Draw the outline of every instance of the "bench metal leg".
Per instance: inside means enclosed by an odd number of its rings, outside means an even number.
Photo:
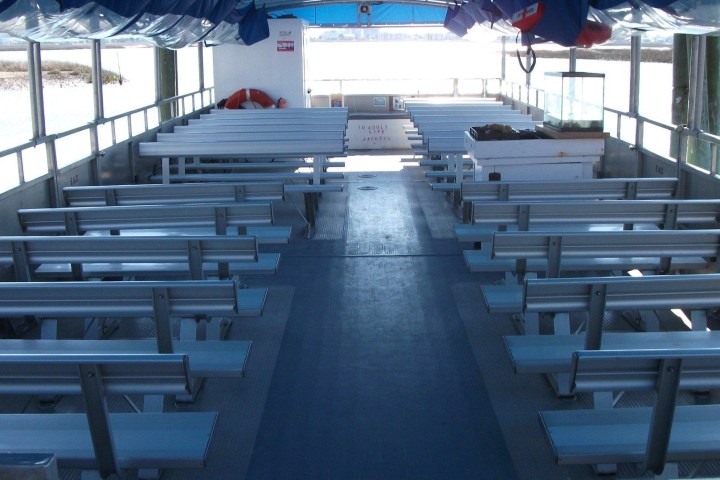
[[[570,335],[570,322],[569,313],[555,313],[553,320],[553,324],[554,334],[559,335]]]
[[[163,412],[164,396],[160,395],[145,395],[143,405],[143,413],[160,413]],[[139,469],[137,472],[138,479],[148,480],[151,479],[156,479],[160,478],[160,469]]]
[[[227,334],[232,323],[230,319],[224,317],[220,318],[216,318],[208,319],[206,323],[206,340],[222,340],[226,338]]]
[[[315,194],[311,192],[305,192],[304,195],[305,209],[306,219],[310,227],[314,228],[316,224],[316,201]]]
[[[614,400],[613,393],[605,391],[606,392],[593,392],[593,407],[596,409],[609,409],[613,408]],[[597,475],[611,475],[617,472],[617,464],[596,464],[592,466]]]

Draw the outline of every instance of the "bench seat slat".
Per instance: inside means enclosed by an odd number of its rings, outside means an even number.
[[[121,413],[109,414],[117,457],[120,468],[203,468],[217,415],[213,412],[184,412],[180,413],[152,413],[130,414]],[[95,455],[91,441],[86,414],[0,414],[0,450],[20,453],[53,452],[56,456],[60,468],[96,469]]]
[[[183,263],[82,263],[83,278],[90,278],[107,277],[120,275],[127,276],[136,276],[145,278],[152,277],[190,277],[190,271],[187,262]],[[276,273],[279,265],[280,255],[276,253],[260,253],[255,261],[229,263],[229,271],[230,275],[255,274],[271,274]],[[71,264],[66,263],[51,264],[47,263],[41,265],[35,270],[34,275],[39,278],[72,278]],[[202,270],[209,276],[218,276],[217,264],[204,263]]]
[[[173,344],[173,353],[188,354],[189,376],[198,378],[229,377],[243,377],[252,342],[241,340],[205,341],[175,340]],[[83,339],[41,340],[7,339],[0,341],[0,348],[4,354],[65,354],[70,353],[88,355],[111,354],[128,354],[157,353],[157,342],[153,339],[119,339],[99,340]]]
[[[624,257],[574,258],[562,258],[560,271],[576,271],[598,270],[603,271],[638,269],[643,270],[656,270],[660,267],[661,257]],[[514,259],[506,258],[500,259],[496,258],[492,259],[488,258],[485,252],[477,250],[467,250],[463,252],[467,268],[472,272],[503,272],[514,271],[516,266]],[[702,256],[688,256],[686,257],[673,257],[671,262],[673,269],[702,269],[707,267],[708,263]],[[532,272],[545,272],[549,269],[547,259],[533,258],[528,260],[526,270]]]
[[[211,316],[260,316],[267,294],[267,288],[238,289],[234,283],[229,281],[178,281],[172,282],[26,282],[0,284],[0,315],[8,317],[34,315],[44,318],[60,318],[84,316],[113,317],[152,317],[154,313],[151,288],[167,289],[169,302],[169,315],[176,316],[205,314]]]
[[[184,236],[215,235],[214,228],[163,228],[143,229],[121,230],[120,235],[125,236],[139,237],[148,236]],[[246,227],[246,235],[256,237],[258,245],[269,244],[287,244],[290,238],[292,227],[286,226],[265,226],[261,227]],[[90,231],[85,235],[102,236],[108,236],[110,231]]]
[[[212,203],[219,203],[240,201],[275,201],[283,199],[285,189],[281,181],[274,182],[243,182],[223,184],[188,184],[166,185],[149,184],[104,186],[83,186],[65,187],[63,191],[67,205],[75,207],[104,206],[108,204],[107,196],[112,196],[118,206],[132,205]]]
[[[616,408],[614,409],[547,411],[540,412],[540,421],[546,432],[558,464],[562,465],[579,464],[638,463],[644,460],[651,414],[651,408]],[[667,455],[667,462],[704,459],[720,459],[720,405],[694,405],[676,407]]]
[[[273,173],[227,173],[205,174],[169,174],[169,182],[232,182],[255,181],[282,181],[293,180],[308,181],[313,179],[313,173],[291,172],[277,172]],[[321,180],[342,180],[345,175],[341,172],[321,172],[319,176]],[[150,180],[155,182],[162,181],[162,175],[151,175]]]
[[[522,336],[504,336],[505,343],[510,355],[515,373],[521,374],[528,373],[569,373],[571,366],[573,352],[584,349],[585,335],[524,335]],[[602,338],[602,348],[608,350],[649,349],[672,349],[713,348],[720,344],[720,331],[679,331],[675,332],[604,332]]]
[[[299,161],[295,162],[291,161],[280,161],[276,162],[253,162],[211,163],[203,162],[195,164],[190,162],[184,165],[185,171],[204,170],[252,170],[254,169],[261,170],[265,169],[270,170],[280,169],[291,170],[302,168],[313,168],[313,164],[309,162]],[[327,161],[322,163],[322,168],[340,168],[345,166],[345,161]],[[175,165],[171,165],[171,171],[177,171],[178,167]]]
[[[560,233],[567,232],[616,232],[623,231],[624,227],[624,223],[578,223],[574,224],[562,223],[548,224],[536,226],[531,225],[529,231],[532,232],[556,232]],[[458,241],[463,242],[484,242],[492,240],[492,236],[497,230],[496,226],[469,224],[455,224],[455,234]],[[648,223],[633,224],[634,230],[657,230],[657,225]],[[517,225],[508,225],[507,231],[517,231]]]

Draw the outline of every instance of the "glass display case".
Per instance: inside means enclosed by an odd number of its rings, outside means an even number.
[[[602,132],[604,128],[603,124],[604,112],[604,74],[583,72],[546,72],[545,77],[545,95],[544,126],[561,132]]]

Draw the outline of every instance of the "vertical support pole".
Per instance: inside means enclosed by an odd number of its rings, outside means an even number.
[[[216,235],[227,235],[227,213],[224,207],[214,207],[215,217],[215,231]]]
[[[103,87],[101,54],[101,46],[99,40],[91,40],[92,67],[93,102],[94,106],[94,120],[89,132],[90,134],[91,150],[92,154],[95,158],[94,175],[94,183],[99,185],[101,176],[100,154],[98,128],[100,122],[104,117]]]
[[[203,93],[205,89],[204,80],[204,47],[202,42],[199,42],[197,47],[198,51],[198,65],[199,85],[199,89],[201,96],[201,105],[205,106],[203,100],[202,102],[203,97]]]
[[[152,288],[152,295],[153,309],[156,325],[157,337],[158,353],[173,353],[173,349],[171,333],[170,318],[170,313],[169,292],[167,288]]]
[[[646,456],[643,471],[649,470],[658,475],[662,474],[664,469],[675,410],[676,399],[679,386],[680,374],[683,361],[679,358],[664,359],[659,362],[658,377],[656,388],[657,394],[653,408],[647,443]]]
[[[550,238],[548,250],[548,263],[547,278],[555,278],[559,277],[562,253],[562,237],[558,236],[551,236]]]
[[[117,462],[115,448],[109,421],[109,415],[103,391],[101,372],[97,365],[78,364],[80,381],[86,408],[88,422],[99,473],[103,479],[115,474],[121,474]]]
[[[202,254],[200,242],[199,240],[188,240],[187,246],[188,250],[188,264],[192,280],[204,280],[203,276],[202,259]]]
[[[22,282],[28,282],[32,281],[32,275],[27,254],[27,252],[24,241],[12,241],[11,245],[13,260],[13,268],[14,266],[16,280]]]
[[[506,47],[507,37],[503,36],[501,39],[501,80],[503,84],[506,79],[506,53],[507,55]]]
[[[572,46],[569,50],[569,63],[568,67],[570,72],[576,72],[577,70],[577,48]]]
[[[176,52],[172,50],[160,48],[155,48],[156,72],[156,102],[159,106],[160,123],[170,120],[177,115],[176,103],[167,103],[160,105],[160,101],[177,96],[177,59]]]
[[[30,41],[27,46],[29,82],[31,109],[32,131],[32,137],[35,139],[46,135],[44,111],[44,105],[42,79],[41,62],[40,43]]]
[[[639,111],[640,72],[641,56],[641,37],[638,35],[633,35],[631,39],[630,64],[630,88],[629,105],[628,110],[632,118],[636,118],[636,129],[634,143],[637,147],[642,143],[642,128],[641,123],[638,119]],[[636,170],[635,177],[642,177],[641,153],[638,148],[636,151]]]
[[[602,331],[607,293],[607,284],[596,285],[595,283],[591,288],[589,301],[590,305],[587,330],[584,348],[587,350],[599,350],[601,346]]]

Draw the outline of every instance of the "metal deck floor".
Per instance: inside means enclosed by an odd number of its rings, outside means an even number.
[[[589,399],[557,400],[542,376],[514,376],[501,336],[516,333],[509,317],[488,315],[480,294],[480,284],[499,279],[466,272],[461,253],[464,247],[453,238],[452,227],[458,220],[444,194],[430,191],[419,166],[400,163],[400,156],[348,156],[344,193],[326,195],[321,199],[317,231],[312,239],[302,238],[302,197],[292,197],[275,207],[276,223],[294,226],[294,237],[289,245],[263,247],[282,254],[279,273],[273,276],[250,276],[242,280],[251,286],[269,286],[270,293],[263,318],[235,321],[229,337],[254,341],[245,379],[208,379],[195,404],[168,409],[219,411],[219,419],[205,470],[167,470],[162,479],[304,480],[425,479],[561,479],[596,478],[590,467],[557,467],[540,429],[537,412],[544,409],[587,407]],[[358,166],[373,173],[352,171]]]

